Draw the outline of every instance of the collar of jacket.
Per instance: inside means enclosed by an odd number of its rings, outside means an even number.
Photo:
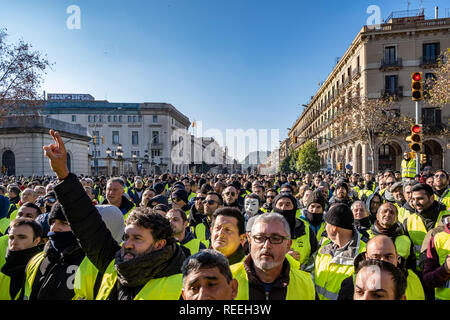
[[[408,202],[407,200],[403,205],[402,207],[404,208],[411,213],[415,213],[415,209],[411,207],[409,203]]]
[[[26,266],[31,258],[35,255],[42,251],[38,245],[34,247],[17,251],[13,251],[7,250],[5,259],[5,263],[1,269],[1,272],[11,277],[18,276],[21,274],[24,274]]]
[[[245,251],[241,244],[238,248],[229,258],[228,256],[229,265],[232,265],[241,261],[246,256]]]
[[[379,225],[378,221],[377,221],[372,225],[371,230],[375,235],[381,235],[379,234],[385,235],[393,239],[394,239],[399,236],[404,234],[404,231],[400,223],[398,222],[389,228],[387,229],[384,228]]]
[[[122,255],[122,250],[119,250],[116,254],[115,267],[120,285],[127,287],[138,287],[143,285],[152,279],[166,277],[181,272],[181,266],[186,257],[180,246],[176,243],[175,239],[170,239],[164,248],[137,257],[128,261],[124,261]]]
[[[186,228],[185,235],[184,239],[179,243],[183,245],[192,240],[195,238],[192,232],[190,232],[189,228]]]
[[[260,288],[260,290],[265,291],[262,281],[258,277],[254,268],[254,261],[253,263],[250,253],[244,260],[244,268],[247,274],[249,283],[251,283],[256,286]],[[289,283],[290,264],[285,257],[282,268],[280,274],[274,282],[272,288],[280,288],[287,287]]]
[[[352,238],[344,247],[340,248],[335,243],[331,241],[320,249],[320,253],[329,255],[333,256],[331,262],[336,264],[345,265],[353,265],[353,261],[358,252],[360,244],[360,233],[354,228]]]

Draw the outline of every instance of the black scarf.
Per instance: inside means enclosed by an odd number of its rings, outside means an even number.
[[[137,287],[145,285],[149,281],[155,278],[159,278],[181,272],[181,266],[186,256],[173,238],[167,242],[166,246],[161,249],[139,256],[127,261],[123,261],[122,250],[120,250],[116,253],[115,262],[115,268],[117,272],[120,285],[127,287]]]
[[[291,210],[284,210],[278,209],[276,206],[275,208],[274,206],[273,211],[282,215],[287,221],[290,227],[292,233],[296,225],[296,210],[295,208]]]
[[[37,254],[43,250],[38,246],[22,250],[14,251],[7,250],[5,259],[6,261],[2,268],[1,267],[1,272],[10,277],[11,279],[9,291],[11,298],[14,299],[19,291],[22,287],[24,283],[26,272],[25,274],[26,267],[30,259]]]
[[[312,225],[316,227],[320,225],[323,221],[323,213],[319,214],[315,214],[311,213],[307,210],[306,209],[305,215],[308,220],[310,223]]]
[[[370,215],[361,219],[355,219],[354,222],[355,227],[360,228],[362,227],[365,228],[369,229],[372,225],[372,221]]]

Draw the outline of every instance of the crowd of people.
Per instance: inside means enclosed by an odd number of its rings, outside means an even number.
[[[450,300],[450,190],[448,172],[427,167],[418,176],[386,170],[375,173],[296,173],[271,175],[221,174],[171,175],[104,177],[78,176],[67,171],[65,147],[58,133],[52,130],[53,143],[43,148],[55,177],[3,177],[0,190],[0,300],[11,300],[322,300]]]

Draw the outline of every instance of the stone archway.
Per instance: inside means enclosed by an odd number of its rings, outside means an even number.
[[[5,150],[2,155],[2,173],[3,173],[9,176],[14,175],[16,174],[15,153],[10,150]]]
[[[379,145],[377,154],[378,156],[378,171],[382,171],[386,169],[396,170],[400,170],[401,166],[402,156],[402,149],[399,143],[393,141],[387,142],[389,143]]]
[[[420,165],[423,167],[426,165],[431,165],[433,170],[442,169],[444,166],[443,160],[444,158],[444,150],[440,143],[434,140],[431,139],[429,140],[424,141],[423,146],[424,144],[424,152],[426,155],[426,163]]]

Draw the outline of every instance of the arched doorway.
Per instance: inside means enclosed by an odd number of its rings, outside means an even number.
[[[402,153],[401,148],[399,144],[395,142],[391,142],[389,143],[380,145],[378,152],[378,170],[382,171],[386,169],[399,170],[401,161],[401,157]]]
[[[433,170],[442,169],[443,167],[443,149],[441,145],[437,142],[434,140],[426,140],[428,141],[424,141],[424,148],[426,156],[426,163],[421,165],[422,169],[425,165],[431,165]]]
[[[11,175],[15,175],[15,157],[14,153],[10,150],[5,150],[2,156],[2,173],[3,173],[10,176]]]

